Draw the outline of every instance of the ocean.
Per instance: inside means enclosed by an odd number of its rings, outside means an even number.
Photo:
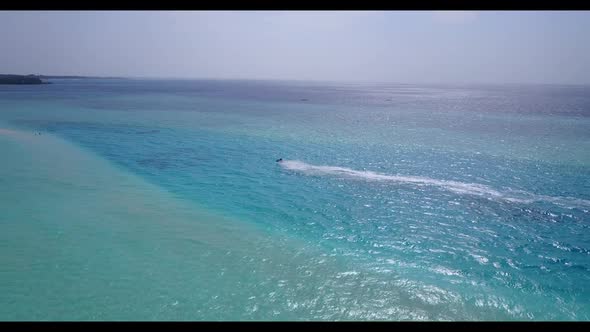
[[[590,320],[590,147],[590,86],[543,85],[417,85],[407,84],[232,80],[54,79],[51,85],[0,86],[0,320],[551,320]]]

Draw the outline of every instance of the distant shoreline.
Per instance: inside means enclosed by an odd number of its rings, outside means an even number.
[[[50,84],[52,83],[45,80],[54,79],[123,79],[118,77],[104,77],[82,76],[76,76],[54,75],[27,75],[5,74],[0,74],[0,84],[5,85],[31,85]]]
[[[16,75],[4,74],[0,74],[0,84],[23,85],[31,85],[44,84],[47,82],[43,82],[39,77],[32,75]]]

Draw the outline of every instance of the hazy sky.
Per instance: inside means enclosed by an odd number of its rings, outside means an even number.
[[[228,78],[375,81],[416,83],[424,82],[495,83],[557,83],[590,84],[590,12],[513,11],[509,12],[437,12],[419,11],[377,12],[361,11],[307,12],[303,11],[181,12],[128,11],[112,12],[16,12],[0,11],[0,73],[39,73],[44,74],[200,78]]]

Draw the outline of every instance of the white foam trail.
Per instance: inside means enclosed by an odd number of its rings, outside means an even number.
[[[561,205],[575,204],[585,206],[590,206],[590,201],[581,199],[565,197],[556,197],[540,195],[536,195],[522,191],[518,191],[525,197],[516,197],[496,190],[489,186],[475,183],[469,183],[447,180],[439,180],[425,177],[382,174],[370,171],[359,171],[347,168],[334,166],[321,166],[308,164],[304,162],[296,160],[283,160],[280,164],[283,168],[309,175],[326,175],[339,176],[354,179],[360,179],[370,181],[382,181],[393,182],[423,186],[433,186],[456,193],[463,194],[473,195],[519,203],[531,203],[537,201],[546,201]]]

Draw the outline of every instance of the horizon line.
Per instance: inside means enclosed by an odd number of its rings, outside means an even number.
[[[208,77],[184,76],[180,77],[174,76],[167,76],[149,75],[145,76],[139,75],[124,76],[110,75],[95,75],[73,74],[22,74],[22,76],[32,75],[50,77],[75,77],[86,78],[109,79],[132,79],[177,80],[200,80],[223,81],[270,81],[293,82],[333,83],[350,84],[385,84],[408,85],[548,85],[571,86],[589,86],[590,82],[586,83],[569,83],[547,82],[485,82],[481,81],[477,82],[457,81],[438,82],[432,81],[410,82],[397,81],[373,80],[363,80],[359,79],[353,80],[306,79],[284,78],[255,78],[233,77]],[[0,74],[1,75],[20,75],[18,74]]]

